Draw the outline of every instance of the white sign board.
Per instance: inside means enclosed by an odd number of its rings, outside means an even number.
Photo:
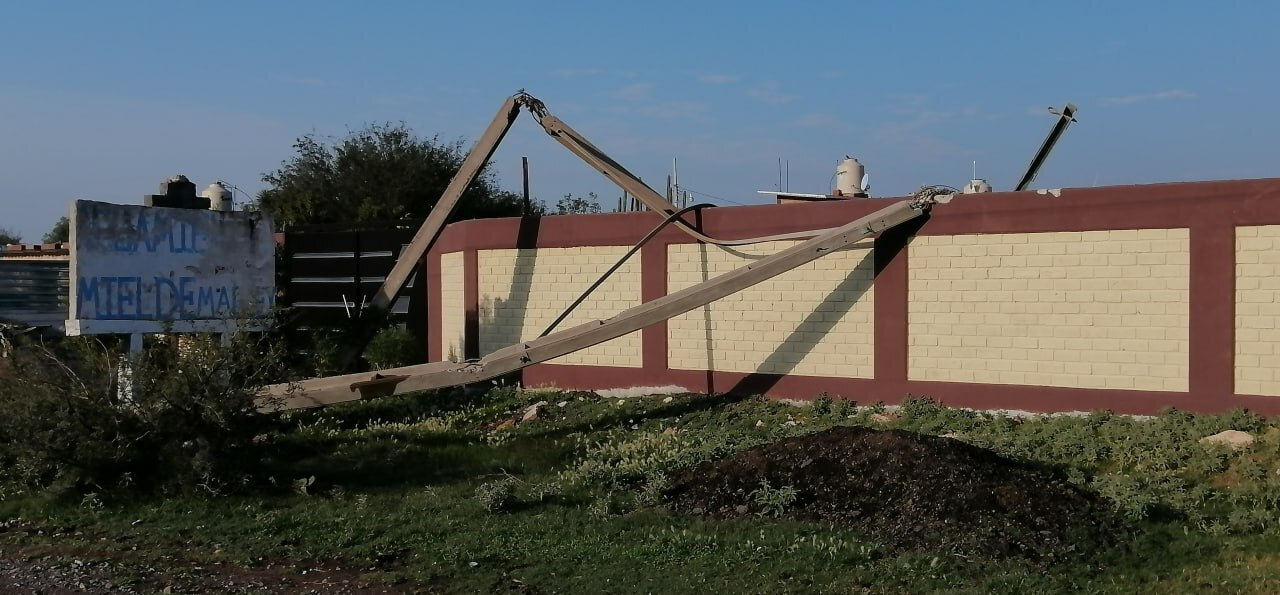
[[[216,322],[265,316],[275,304],[275,246],[271,218],[260,212],[230,212],[114,204],[76,200],[71,215],[71,283],[68,334],[99,332],[157,332],[166,327],[176,332],[225,328]]]

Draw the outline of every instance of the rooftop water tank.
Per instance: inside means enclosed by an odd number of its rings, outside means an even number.
[[[229,211],[233,210],[233,193],[223,183],[219,182],[212,183],[202,192],[201,196],[210,199],[210,210],[219,211]]]
[[[865,167],[855,158],[847,156],[837,164],[836,173],[836,186],[834,194],[842,196],[866,196],[864,185]]]

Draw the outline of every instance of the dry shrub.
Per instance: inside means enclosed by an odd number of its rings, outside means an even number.
[[[107,492],[115,490],[181,490],[197,488],[219,493],[251,481],[255,459],[255,439],[272,419],[256,412],[254,395],[263,385],[280,380],[284,371],[282,350],[266,336],[239,335],[223,347],[216,336],[184,336],[178,341],[158,341],[130,360],[111,341],[85,337],[48,340],[10,336],[8,355],[0,360],[0,479],[23,488]],[[121,391],[122,378],[133,385],[133,390]]]

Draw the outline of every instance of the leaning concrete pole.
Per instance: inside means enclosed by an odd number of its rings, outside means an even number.
[[[895,202],[871,214],[713,279],[626,310],[606,320],[598,320],[498,350],[475,362],[437,362],[384,370],[377,373],[361,373],[269,386],[259,394],[258,404],[261,411],[276,411],[323,406],[337,403],[469,384],[493,378],[619,337],[692,310],[750,287],[815,260],[863,239],[924,215],[934,202],[927,198]]]
[[[438,238],[448,218],[454,211],[464,192],[487,163],[519,114],[520,107],[515,96],[507,99],[497,115],[474,146],[425,220],[397,260],[393,268],[372,298],[369,305],[380,311],[388,311],[414,271],[420,268],[421,261]]]
[[[387,314],[414,272],[419,269],[423,258],[438,239],[449,217],[455,210],[463,194],[489,160],[519,114],[521,94],[508,98],[467,156],[424,222],[399,256],[388,274],[360,316],[364,324],[359,327],[354,336],[349,338],[341,354],[339,364],[342,369],[350,369],[376,330],[374,321]]]

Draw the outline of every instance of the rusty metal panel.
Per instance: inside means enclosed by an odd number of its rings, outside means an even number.
[[[16,259],[0,259],[0,320],[11,321],[36,326],[59,326],[68,317],[69,275],[69,262],[64,259]]]
[[[261,212],[226,212],[114,204],[76,200],[71,217],[72,237],[70,298],[70,319],[132,321],[213,320],[266,316],[275,303],[275,248],[271,219]]]

